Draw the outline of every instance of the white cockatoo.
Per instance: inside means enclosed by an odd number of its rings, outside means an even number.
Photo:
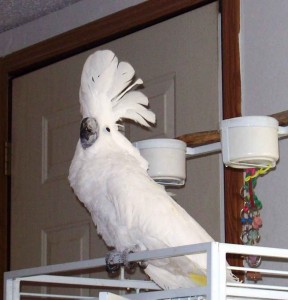
[[[128,62],[119,62],[114,53],[109,50],[96,51],[89,57],[84,66],[81,79],[80,96],[81,112],[83,116],[80,131],[80,137],[69,172],[69,181],[76,195],[84,204],[90,213],[99,233],[109,247],[113,247],[118,251],[124,251],[128,249],[148,250],[214,241],[209,235],[189,214],[172,199],[162,186],[153,181],[147,173],[148,163],[140,154],[138,150],[118,131],[119,127],[118,121],[122,119],[129,119],[149,128],[149,123],[155,123],[155,114],[146,108],[148,101],[147,97],[141,92],[132,90],[133,87],[143,83],[140,79],[134,80],[135,71]],[[163,289],[167,289],[205,285],[206,271],[206,254],[201,254],[149,261],[145,270],[149,277]],[[230,280],[236,280],[230,272],[228,276]]]

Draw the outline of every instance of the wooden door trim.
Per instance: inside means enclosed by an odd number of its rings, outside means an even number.
[[[169,0],[149,0],[142,3],[70,31],[14,53],[0,59],[0,152],[1,170],[3,170],[5,157],[4,144],[11,139],[10,133],[11,111],[10,83],[13,78],[18,76],[92,48],[107,42],[189,11],[210,3],[217,0],[183,0],[179,1]],[[239,93],[240,85],[239,50],[238,39],[240,12],[239,0],[220,0],[220,5],[222,12],[222,34],[223,90],[223,106],[225,119],[241,113],[241,97]],[[1,171],[0,178],[0,274],[1,287],[3,282],[3,272],[9,269],[9,216],[10,212],[9,203],[9,178]],[[233,241],[236,226],[235,219],[227,219],[227,215],[232,215],[236,205],[231,205],[233,200],[230,195],[234,196],[239,184],[239,176],[233,175],[228,178],[225,170],[225,180],[226,213],[226,228],[227,242]],[[231,178],[235,178],[236,182],[231,182]],[[229,178],[228,185],[226,182]]]
[[[17,76],[71,56],[124,36],[186,12],[216,1],[217,0],[183,0],[179,1],[165,0],[149,0],[137,5],[126,9],[72,30],[46,40],[37,44],[16,52],[5,57],[5,69],[9,74],[9,76]]]
[[[240,29],[240,0],[222,0],[222,75],[223,107],[223,119],[231,118],[241,116],[241,86],[240,63],[239,37]],[[227,243],[241,243],[240,238],[242,228],[239,219],[239,214],[242,203],[240,195],[240,190],[243,183],[243,171],[229,168],[225,168],[224,173],[224,185],[225,213],[225,239]]]

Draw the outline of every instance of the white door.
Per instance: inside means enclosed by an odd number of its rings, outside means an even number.
[[[67,180],[68,171],[78,138],[80,118],[78,99],[78,93],[82,68],[85,61],[92,50],[49,66],[13,80],[12,171],[11,268],[17,269],[104,256],[107,250],[102,240],[98,238],[95,228],[86,210],[73,194]],[[173,137],[191,132],[217,129],[220,113],[218,102],[219,89],[218,38],[218,11],[217,2],[206,6],[99,47],[113,49],[120,60],[129,61],[135,69],[138,77],[143,78],[145,87],[144,92],[149,96],[152,110],[156,112],[158,121],[155,129],[150,132],[135,126],[128,127],[127,133],[131,140],[162,136]],[[215,239],[220,240],[220,172],[219,154],[188,161],[186,188],[173,190],[177,195],[177,201],[194,217],[198,220]]]

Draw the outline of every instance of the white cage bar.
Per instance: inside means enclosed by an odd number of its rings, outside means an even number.
[[[288,270],[279,269],[277,264],[273,265],[273,269],[269,268],[254,268],[231,266],[226,266],[226,254],[237,254],[245,256],[252,255],[273,259],[273,261],[281,261],[281,269],[287,263],[286,267],[288,268],[288,249],[283,249],[252,246],[236,245],[213,242],[208,243],[170,248],[134,253],[129,254],[127,258],[129,262],[136,261],[142,261],[200,253],[207,253],[207,285],[203,287],[168,290],[161,290],[153,281],[125,279],[122,275],[122,279],[108,279],[73,276],[64,276],[56,273],[61,273],[71,271],[86,271],[105,266],[105,259],[103,258],[60,264],[6,272],[4,278],[5,283],[4,300],[20,300],[28,297],[38,299],[74,299],[81,300],[88,299],[111,300],[129,299],[134,300],[187,299],[203,299],[212,300],[235,299],[288,299]],[[57,285],[74,287],[79,286],[93,289],[97,288],[101,291],[97,297],[59,294],[54,294],[48,293],[46,289],[42,292],[28,292],[20,290],[23,283]],[[226,272],[229,269],[244,272],[258,272],[265,276],[276,276],[285,280],[285,284],[279,285],[262,283],[226,283]],[[135,290],[135,293],[124,295],[118,295],[107,292],[110,287],[117,289],[124,289]]]

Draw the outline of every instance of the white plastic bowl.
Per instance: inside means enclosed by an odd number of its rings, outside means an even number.
[[[149,165],[148,174],[157,182],[166,186],[170,185],[177,186],[185,184],[186,174],[186,144],[182,141],[174,139],[160,138],[162,139],[154,139],[144,140],[133,143],[139,150],[142,156],[148,161]]]
[[[221,138],[223,162],[226,165],[235,168],[267,167],[269,165],[274,168],[279,158],[278,139],[278,121],[274,118],[266,116],[244,116],[246,117],[241,117],[224,120],[222,121],[220,126],[221,132]]]

